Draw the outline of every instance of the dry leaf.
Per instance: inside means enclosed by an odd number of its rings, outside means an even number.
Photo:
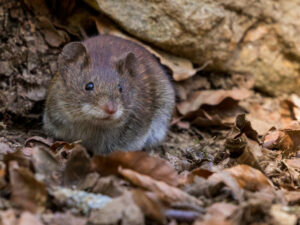
[[[252,167],[261,171],[263,171],[260,165],[260,162],[263,156],[262,149],[260,145],[255,141],[244,138],[245,141],[246,139],[246,145],[244,149],[242,154],[238,157],[237,162],[240,164],[246,164]]]
[[[15,211],[13,209],[9,209],[5,211],[2,211],[1,209],[0,214],[0,224],[3,225],[16,225],[17,220]]]
[[[204,218],[199,220],[194,223],[194,225],[233,225],[237,224],[235,223],[229,219],[238,209],[239,208],[235,205],[228,203],[216,203],[207,208],[207,213],[204,217]]]
[[[292,168],[300,170],[300,158],[295,158],[293,159],[288,159],[284,160],[285,164],[289,167],[293,167]]]
[[[49,185],[57,185],[62,183],[61,179],[62,177],[62,167],[57,160],[52,154],[50,151],[50,149],[42,146],[38,147],[34,147],[32,151],[32,163],[34,167],[36,173],[43,175],[45,179],[45,183]]]
[[[17,206],[30,211],[34,213],[36,212],[40,212],[44,211],[47,199],[47,193],[46,188],[44,184],[35,179],[34,175],[26,168],[14,168],[10,167],[9,173],[10,177],[11,191],[12,191],[11,196],[11,201]]]
[[[159,198],[155,193],[151,192],[147,192],[139,189],[136,189],[132,191],[132,196],[137,205],[138,205],[146,216],[159,222],[163,224],[164,224],[166,219],[165,214],[165,206],[161,203]]]
[[[17,225],[43,225],[43,224],[37,217],[32,214],[28,212],[23,212],[20,217],[17,223]]]
[[[170,204],[177,202],[185,202],[197,205],[202,205],[202,202],[196,198],[175,187],[169,185],[164,182],[155,180],[149,176],[140,174],[132,170],[119,168],[119,173],[131,182],[136,185],[140,187],[144,188],[157,194],[158,197],[164,201],[169,203]]]
[[[300,131],[299,129],[295,130],[291,129],[285,129],[283,130],[273,130],[268,133],[264,138],[263,145],[263,147],[270,149],[280,150],[283,151],[283,155],[286,156],[296,152],[300,147]]]
[[[270,208],[270,213],[273,218],[273,223],[277,225],[296,225],[297,223],[298,218],[297,217],[295,214],[292,214],[287,211],[286,206],[284,206],[277,204],[278,205],[273,205],[271,209]]]
[[[47,222],[46,223],[46,224],[53,225],[86,225],[87,223],[87,218],[75,216],[70,212],[68,211],[66,212],[62,212],[64,213],[57,212],[53,214],[44,214],[43,217],[43,221]]]
[[[236,127],[239,128],[239,129],[241,133],[245,133],[245,135],[249,138],[258,142],[259,144],[258,135],[257,131],[253,129],[249,120],[246,120],[246,116],[245,114],[241,114],[236,117]]]
[[[146,152],[139,151],[125,152],[117,151],[119,152],[114,152],[109,155],[105,156],[94,156],[92,159],[93,169],[98,172],[102,175],[118,174],[118,167],[127,168],[137,171],[139,173],[147,175],[154,178],[154,179],[161,180],[171,185],[176,186],[178,182],[177,179],[177,172],[165,161],[156,157],[149,156]]]
[[[129,186],[128,182],[121,178],[114,175],[109,175],[111,176],[102,177],[96,181],[92,188],[92,192],[97,193],[101,193],[108,196],[113,197],[118,197],[125,193],[129,189],[128,184]]]
[[[193,93],[192,94],[188,99],[189,100],[177,104],[177,108],[179,112],[183,115],[187,115],[189,113],[197,111],[202,105],[217,105],[219,104],[227,98],[230,98],[236,101],[242,100],[250,96],[251,92],[249,90],[245,89],[234,89],[232,90],[213,90],[197,91]]]
[[[24,154],[22,150],[17,150],[17,151],[13,153],[9,153],[5,155],[4,156],[4,161],[7,167],[10,161],[17,161],[19,165],[23,167],[28,168],[30,167],[30,162],[31,164],[29,157],[28,157]]]
[[[284,191],[284,196],[289,205],[293,205],[297,204],[297,206],[300,202],[300,192],[298,191]]]
[[[235,178],[238,183],[240,187],[246,190],[254,192],[257,191],[264,191],[262,190],[274,191],[272,184],[264,174],[258,170],[251,167],[247,165],[238,165],[228,169],[223,170],[230,174]]]
[[[27,139],[26,140],[24,145],[26,146],[24,147],[33,147],[37,144],[44,145],[42,146],[50,147],[52,144],[53,143],[49,140],[39,136],[35,136],[31,137]]]
[[[104,207],[101,209],[92,211],[89,218],[89,224],[112,224],[133,225],[142,225],[145,223],[144,218],[144,216],[141,210],[136,204],[131,193],[129,192],[124,194],[124,195],[114,199]]]
[[[63,173],[63,182],[64,186],[71,187],[76,187],[83,182],[86,176],[90,171],[91,173],[91,160],[85,149],[80,145],[76,145],[72,151],[70,155],[68,160],[67,160],[65,169]]]
[[[193,183],[194,181],[195,176],[204,177],[202,178],[208,179],[213,173],[212,171],[201,168],[197,168],[190,172],[187,176],[187,183]]]

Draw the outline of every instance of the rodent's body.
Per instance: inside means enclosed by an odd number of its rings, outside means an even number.
[[[106,153],[116,150],[139,150],[159,144],[165,137],[174,107],[174,91],[171,83],[164,71],[154,56],[142,47],[133,42],[112,36],[98,36],[88,39],[81,43],[77,42],[65,47],[59,59],[58,71],[51,82],[48,92],[44,117],[44,128],[49,134],[61,139],[68,141],[82,140],[83,145],[96,154]]]

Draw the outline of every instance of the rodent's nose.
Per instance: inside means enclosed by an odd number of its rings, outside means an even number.
[[[115,113],[117,110],[117,106],[114,104],[109,103],[105,105],[104,108],[103,108],[106,113],[111,115]]]

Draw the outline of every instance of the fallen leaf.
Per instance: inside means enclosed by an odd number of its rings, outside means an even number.
[[[235,89],[231,90],[213,90],[197,91],[193,93],[192,94],[187,100],[178,104],[177,103],[177,108],[181,115],[186,115],[189,113],[197,111],[202,105],[217,105],[219,104],[227,98],[230,98],[236,101],[242,100],[250,96],[251,92],[249,90],[245,89]]]
[[[24,147],[34,147],[35,144],[39,144],[43,145],[47,147],[50,147],[52,144],[53,143],[49,140],[39,136],[34,136],[32,137],[31,137],[27,139],[26,140],[24,145],[26,146]]]
[[[30,160],[30,158],[25,155],[22,150],[17,150],[17,151],[13,153],[9,153],[5,155],[3,160],[8,168],[9,161],[17,161],[20,166],[27,168],[29,168],[31,163]]]
[[[284,161],[286,165],[295,169],[296,169],[300,170],[300,158],[296,158],[292,159],[285,159]]]
[[[50,12],[47,6],[45,1],[43,0],[26,0],[24,1],[27,6],[28,7],[37,15],[41,15],[45,16],[46,15],[50,15]]]
[[[57,212],[53,214],[43,214],[43,221],[47,222],[46,223],[46,224],[53,225],[86,225],[87,223],[87,218],[83,217],[75,216],[71,213],[69,211],[67,212],[62,212],[64,213]]]
[[[23,212],[20,217],[17,223],[17,225],[43,225],[43,224],[37,217],[32,214],[28,212]]]
[[[11,188],[11,201],[17,206],[30,211],[34,213],[36,212],[40,212],[44,211],[47,199],[47,193],[46,188],[44,184],[35,179],[34,175],[26,168],[14,168],[10,167],[9,171]]]
[[[228,169],[223,170],[225,171],[232,175],[237,181],[240,187],[246,190],[254,192],[257,191],[264,191],[262,190],[274,191],[272,184],[268,179],[262,172],[247,165],[238,165]]]
[[[158,197],[164,201],[169,203],[170,204],[177,202],[186,202],[197,205],[202,205],[202,202],[196,198],[175,187],[171,186],[164,182],[160,181],[158,181],[146,175],[139,174],[139,173],[129,169],[125,169],[119,168],[119,173],[131,182],[136,185],[140,187],[144,188],[157,194]]]
[[[193,183],[194,181],[195,176],[204,177],[202,178],[208,179],[213,173],[212,171],[201,168],[197,168],[190,172],[187,176],[187,182],[189,183]]]
[[[147,192],[139,189],[136,189],[132,191],[132,196],[134,200],[146,216],[161,223],[162,224],[164,224],[166,219],[165,213],[166,207],[161,203],[159,198],[155,193],[151,192]]]
[[[264,147],[270,149],[280,150],[282,151],[284,156],[288,156],[291,154],[295,153],[300,147],[300,129],[295,130],[293,129],[285,129],[281,130],[272,130],[264,137],[263,146]]]
[[[297,206],[300,202],[300,192],[298,191],[284,191],[284,196],[289,205],[296,205],[297,203]]]
[[[245,114],[241,114],[236,117],[236,124],[237,128],[239,128],[241,133],[245,133],[245,135],[249,138],[258,142],[259,144],[258,135],[257,131],[253,129],[249,120],[246,120],[246,116]]]
[[[92,188],[92,192],[96,193],[100,193],[111,197],[118,197],[125,193],[129,189],[128,186],[129,185],[128,182],[121,178],[114,175],[108,175],[110,176],[102,177],[96,181],[95,185]]]
[[[66,163],[65,169],[63,173],[63,182],[64,186],[69,187],[76,187],[81,183],[83,182],[86,176],[90,171],[91,173],[91,160],[85,149],[80,145],[76,145],[72,151]]]
[[[246,145],[244,149],[242,154],[238,157],[237,162],[240,164],[245,164],[261,171],[263,171],[262,166],[261,168],[260,162],[262,161],[264,154],[263,154],[261,146],[255,141],[248,139],[244,138]]]
[[[58,185],[62,183],[62,167],[54,156],[50,151],[51,150],[47,147],[40,146],[38,147],[34,147],[32,151],[32,163],[34,167],[36,173],[37,173],[44,176],[45,182],[47,184],[51,186],[54,185]]]
[[[1,209],[0,214],[0,224],[3,225],[16,225],[17,221],[16,214],[14,210],[13,209],[10,209],[3,211]]]
[[[298,219],[296,215],[288,212],[286,208],[286,206],[281,206],[283,205],[275,204],[277,205],[273,205],[270,210],[270,213],[273,218],[273,220],[274,224],[279,225],[296,225],[297,223],[297,219]]]
[[[204,217],[205,218],[200,219],[193,224],[196,225],[235,225],[236,223],[229,219],[238,209],[238,207],[237,206],[230,203],[214,203],[214,204],[207,208],[207,212]]]
[[[228,171],[225,170],[219,171],[213,174],[207,179],[206,184],[207,182],[207,186],[210,190],[209,191],[215,195],[217,194],[214,192],[220,192],[221,189],[225,186],[226,186],[231,190],[232,196],[235,199],[239,202],[243,202],[244,200],[244,191],[240,186],[238,182]]]
[[[40,27],[41,31],[43,34],[46,42],[52,47],[59,47],[63,44],[68,42],[69,41],[69,37],[67,33],[65,31],[57,29],[49,19],[43,16],[41,17],[39,17]]]
[[[178,182],[177,179],[177,172],[165,161],[156,157],[149,156],[146,152],[138,151],[125,152],[117,151],[119,152],[114,152],[106,156],[94,156],[92,159],[93,170],[98,172],[102,175],[118,174],[118,167],[127,168],[137,171],[139,173],[147,175],[154,178],[154,179],[161,180],[171,185],[176,186]]]
[[[111,224],[134,225],[141,225],[145,224],[144,216],[140,208],[136,204],[131,193],[129,191],[123,195],[119,197],[114,199],[104,207],[101,209],[97,209],[92,211],[89,218],[89,223],[94,224]]]

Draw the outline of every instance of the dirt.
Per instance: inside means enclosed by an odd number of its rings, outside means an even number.
[[[283,96],[279,98],[272,98],[256,91],[253,87],[254,82],[251,76],[236,74],[226,74],[210,71],[199,71],[193,78],[174,83],[177,93],[177,106],[167,138],[159,147],[138,152],[118,153],[107,156],[90,156],[83,147],[75,143],[55,142],[42,131],[42,115],[47,87],[51,78],[56,70],[56,59],[64,44],[72,40],[83,39],[86,34],[99,32],[99,26],[88,26],[88,30],[72,29],[49,10],[47,5],[41,3],[39,14],[33,6],[41,1],[28,1],[2,0],[0,4],[0,185],[0,224],[175,224],[281,224],[288,217],[287,224],[298,224],[300,220],[298,206],[300,197],[299,192],[299,127],[297,121],[300,111],[299,97],[295,96]],[[68,1],[69,12],[78,10],[72,1]],[[104,169],[102,165],[111,165]]]

